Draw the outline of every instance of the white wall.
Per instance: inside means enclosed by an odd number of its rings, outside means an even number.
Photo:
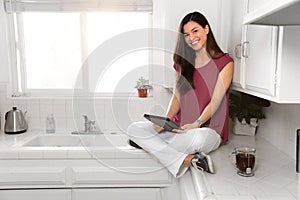
[[[201,12],[208,20],[210,24],[216,39],[225,52],[227,47],[225,42],[221,36],[221,20],[223,16],[222,13],[222,0],[212,0],[208,1],[204,0],[196,0],[198,1],[192,0],[166,0],[162,1],[156,0],[157,5],[157,9],[161,11],[160,13],[164,13],[163,18],[158,19],[158,21],[165,29],[175,31],[177,32],[180,22],[186,14],[196,11]],[[174,83],[174,79],[171,73],[165,73],[163,78],[163,82],[166,86],[170,86]],[[164,58],[164,62],[165,66],[172,68],[173,64],[173,59],[172,61],[173,55],[170,53],[166,53]],[[165,37],[165,43],[171,43],[171,49],[173,50],[175,47],[175,42],[173,38],[169,41],[171,37]]]
[[[7,48],[8,42],[7,31],[5,27],[6,27],[6,16],[4,12],[4,6],[1,0],[0,5],[0,46],[0,84],[3,84],[8,82],[9,80],[9,69],[8,71],[9,60],[8,58],[9,52]]]
[[[265,138],[272,144],[287,154],[294,159],[296,158],[296,130],[300,128],[300,104],[283,104],[271,103],[271,107],[265,108],[266,119],[262,120],[259,125],[258,134]]]
[[[167,107],[159,102],[155,102],[154,98],[148,98],[142,99],[134,97],[132,98],[113,98],[115,99],[106,98],[94,99],[93,101],[86,99],[75,100],[71,99],[10,99],[6,97],[6,86],[0,86],[0,98],[1,128],[3,131],[4,123],[4,114],[8,111],[12,109],[12,106],[16,106],[23,111],[27,111],[27,116],[26,116],[29,126],[29,130],[38,130],[45,131],[45,122],[47,115],[54,114],[56,125],[56,129],[58,132],[73,131],[78,129],[83,130],[84,121],[82,115],[85,114],[89,116],[91,120],[95,120],[99,128],[103,131],[116,131],[121,130],[125,131],[131,122],[136,121],[143,120],[143,116],[144,112],[160,112],[162,111],[161,107]]]

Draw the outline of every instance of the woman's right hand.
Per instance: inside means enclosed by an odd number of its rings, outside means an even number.
[[[160,133],[164,131],[164,128],[159,126],[155,124],[153,124],[153,127],[156,132]]]

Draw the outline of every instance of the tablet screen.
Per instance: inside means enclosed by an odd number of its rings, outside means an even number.
[[[164,128],[167,131],[172,131],[174,129],[181,129],[181,127],[179,126],[174,122],[168,118],[160,116],[152,115],[148,114],[144,114],[144,117],[153,123],[159,126]]]

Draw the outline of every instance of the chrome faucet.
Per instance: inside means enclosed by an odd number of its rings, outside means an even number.
[[[94,131],[95,129],[95,121],[93,120],[89,120],[87,115],[83,115],[84,119],[84,132],[89,133],[87,132]]]
[[[104,133],[100,130],[96,130],[95,120],[89,120],[87,115],[83,115],[84,121],[84,130],[74,131],[70,133],[75,134],[102,134]]]

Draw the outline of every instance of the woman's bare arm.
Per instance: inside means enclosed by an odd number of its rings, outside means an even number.
[[[218,79],[210,102],[205,108],[199,118],[203,123],[204,123],[209,120],[219,107],[224,96],[229,88],[233,77],[234,64],[235,63],[231,62],[227,64],[220,73],[218,77]]]
[[[180,108],[180,95],[178,90],[175,84],[175,88],[173,90],[172,98],[171,98],[167,111],[166,116],[171,119],[179,112]],[[178,71],[176,74],[176,82],[177,82],[180,76],[180,74]]]

